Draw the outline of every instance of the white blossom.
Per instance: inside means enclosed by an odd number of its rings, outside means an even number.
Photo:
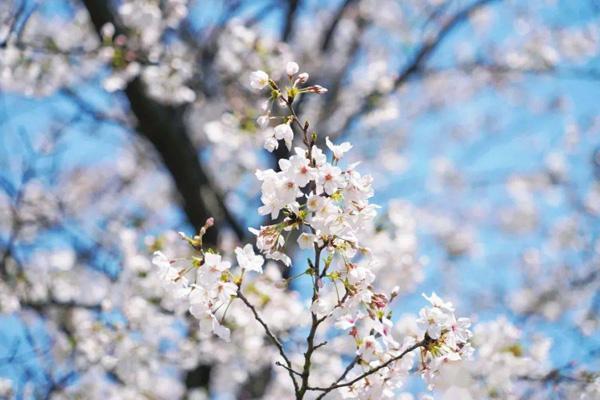
[[[257,71],[252,72],[250,76],[250,84],[252,88],[257,90],[261,90],[266,87],[269,83],[269,77],[267,73],[261,70],[257,70]]]
[[[274,129],[274,135],[277,140],[284,140],[286,147],[291,150],[293,138],[293,131],[290,125],[286,123],[277,125]]]
[[[264,263],[264,258],[260,255],[255,254],[253,247],[249,244],[246,244],[243,248],[237,247],[235,250],[236,257],[239,265],[242,268],[249,271],[253,271],[261,273],[263,272],[262,266]]]
[[[291,61],[287,63],[286,68],[286,72],[288,76],[292,76],[299,72],[299,65],[295,62]]]
[[[344,142],[338,145],[334,145],[330,140],[329,137],[326,137],[326,144],[328,148],[332,151],[333,155],[333,156],[336,160],[340,160],[346,152],[348,152],[352,147],[352,145],[348,142]]]
[[[298,238],[298,244],[301,249],[313,249],[316,239],[314,234],[306,233],[302,233]]]

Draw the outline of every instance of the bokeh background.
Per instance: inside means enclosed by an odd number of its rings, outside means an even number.
[[[505,316],[523,331],[524,342],[540,334],[552,340],[551,363],[557,368],[598,368],[600,291],[600,2],[592,0],[476,1],[457,0],[225,1],[81,0],[4,0],[0,6],[0,376],[9,380],[15,398],[60,398],[68,387],[80,385],[90,359],[103,348],[78,350],[85,334],[77,331],[91,320],[110,324],[125,317],[113,305],[126,301],[131,285],[123,265],[148,265],[156,240],[173,241],[172,231],[194,232],[211,215],[218,221],[209,241],[231,251],[233,244],[251,240],[246,227],[260,225],[258,187],[253,174],[257,168],[271,168],[284,153],[265,153],[255,121],[261,108],[247,81],[250,71],[261,68],[277,76],[292,59],[329,93],[301,100],[299,109],[321,136],[354,143],[347,162],[361,161],[361,171],[373,174],[376,194],[372,202],[380,205],[380,235],[373,239],[387,265],[382,280],[402,286],[403,294],[396,306],[398,315],[416,311],[422,306],[421,292],[437,291],[477,323]],[[201,386],[219,397],[218,383],[211,386],[210,365],[191,357],[184,368],[180,359],[166,360],[168,376],[181,382],[183,394]],[[127,387],[129,377],[104,377]],[[303,296],[306,288],[300,280],[291,286]],[[185,336],[185,323],[169,321],[179,326],[173,330]],[[105,26],[112,21],[115,33]]]

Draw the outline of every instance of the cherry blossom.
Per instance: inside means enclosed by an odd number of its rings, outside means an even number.
[[[269,76],[264,71],[258,70],[253,72],[250,76],[251,80],[250,79],[250,84],[253,88],[257,90],[261,90],[266,87],[269,83]]]
[[[307,135],[308,123],[300,124],[293,108],[293,98],[283,98],[291,113],[290,122],[295,121],[301,130],[306,148],[296,147],[295,154],[279,161],[279,170],[257,170],[256,177],[261,183],[261,200],[263,204],[257,211],[262,215],[269,215],[273,223],[250,231],[256,235],[256,245],[262,255],[255,254],[251,243],[234,249],[238,266],[233,266],[219,254],[202,249],[203,237],[213,221],[207,222],[198,235],[191,238],[181,236],[198,254],[186,263],[170,261],[160,251],[154,256],[167,291],[188,272],[194,272],[196,277],[179,285],[188,290],[189,311],[198,320],[202,334],[212,333],[228,342],[235,332],[228,324],[228,311],[232,304],[240,302],[247,307],[270,341],[277,348],[281,358],[276,365],[287,370],[296,399],[311,391],[324,394],[338,390],[343,398],[393,398],[405,380],[414,362],[415,350],[420,349],[422,374],[431,385],[436,372],[445,360],[457,361],[470,357],[470,319],[456,317],[454,307],[434,294],[425,297],[432,305],[421,310],[416,323],[420,330],[416,336],[407,336],[400,342],[393,336],[394,325],[390,317],[390,304],[397,295],[397,287],[388,295],[372,287],[376,277],[372,269],[370,250],[360,245],[362,235],[376,215],[376,207],[368,203],[373,194],[371,177],[360,175],[354,164],[344,170],[326,161],[326,155],[318,146],[314,137],[309,140]],[[247,296],[255,291],[255,279],[243,273],[248,270],[262,273],[263,257],[290,265],[292,260],[285,252],[285,236],[298,230],[298,245],[302,249],[315,252],[304,274],[309,275],[313,286],[312,298],[306,310],[311,315],[310,332],[306,344],[305,360],[298,366]],[[314,341],[321,325],[322,334],[333,328],[344,331],[355,358],[341,378],[323,386],[312,386],[306,376],[295,372],[295,367],[310,372],[311,359],[317,346]],[[353,147],[348,143],[337,146],[326,140],[334,162]],[[290,124],[286,123],[275,127],[293,135]],[[297,72],[297,68],[288,66],[287,70]],[[273,81],[274,90],[282,93]],[[291,149],[292,136],[287,147]]]
[[[299,65],[295,62],[291,61],[287,63],[286,67],[286,71],[287,75],[291,77],[298,73],[299,69]]]
[[[284,2],[259,9],[246,0],[208,12],[186,0],[119,0],[101,1],[5,2],[0,6],[0,84],[5,102],[0,175],[0,311],[4,322],[0,398],[237,398],[249,395],[254,398],[463,399],[597,399],[600,394],[593,349],[598,326],[598,236],[595,222],[600,214],[598,118],[589,103],[597,78],[598,18],[591,3],[447,2],[348,1],[322,8]],[[422,311],[412,293],[435,289]],[[156,233],[172,227],[188,230],[199,229],[193,236]],[[87,160],[83,142],[90,143],[94,154]],[[203,230],[202,223],[213,214],[216,222]],[[465,276],[481,279],[474,288]],[[498,157],[500,148],[515,157]],[[494,316],[507,310],[511,319]],[[250,211],[260,199],[260,212]]]
[[[263,271],[262,267],[264,263],[264,259],[261,255],[256,255],[253,248],[251,244],[247,244],[242,248],[239,247],[235,249],[236,258],[238,263],[241,268],[249,271],[253,271],[257,272],[262,273]]]
[[[298,243],[300,248],[303,249],[312,249],[316,240],[316,238],[314,234],[306,233],[302,233],[298,238]]]
[[[286,147],[290,150],[292,146],[293,137],[294,135],[292,130],[289,124],[286,123],[277,125],[274,129],[274,137],[278,140],[284,140]]]
[[[330,140],[329,137],[326,137],[326,143],[328,148],[332,151],[334,159],[339,160],[342,158],[345,153],[349,151],[352,147],[352,146],[349,142],[345,142],[338,145],[334,145]]]

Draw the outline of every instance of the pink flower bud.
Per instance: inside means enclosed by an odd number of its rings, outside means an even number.
[[[125,35],[119,34],[115,39],[115,41],[114,41],[117,46],[123,46],[125,45],[127,41],[127,37]]]
[[[372,297],[372,303],[376,308],[383,309],[387,305],[387,301],[386,297],[382,294],[374,294]]]
[[[307,91],[311,93],[322,94],[326,93],[328,90],[328,89],[322,86],[318,85],[312,85],[314,86],[307,87],[306,90]]]

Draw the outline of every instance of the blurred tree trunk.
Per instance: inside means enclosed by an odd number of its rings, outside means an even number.
[[[212,182],[198,157],[198,151],[193,144],[184,120],[185,108],[161,104],[148,96],[144,83],[140,77],[136,77],[126,86],[125,93],[133,113],[137,119],[137,133],[150,142],[159,155],[164,165],[169,172],[181,200],[183,209],[190,224],[198,230],[210,216],[221,222],[208,230],[204,242],[211,247],[216,245],[220,226],[225,222],[231,227],[240,239],[245,235],[236,223],[233,216],[224,204],[223,196]],[[98,36],[101,37],[101,28],[108,23],[114,24],[116,34],[123,33],[107,0],[81,0],[89,14]],[[199,365],[185,376],[185,383],[188,388],[208,387],[211,369],[210,365]]]
[[[148,96],[144,83],[140,77],[136,77],[126,87],[125,94],[130,104],[131,110],[137,119],[137,132],[152,144],[171,176],[179,195],[188,221],[198,230],[209,217],[213,217],[222,224],[224,221],[241,239],[245,233],[236,222],[232,214],[224,204],[223,195],[212,181],[198,158],[198,151],[193,144],[184,120],[185,107],[177,107],[161,104]],[[111,22],[115,27],[117,35],[122,32],[107,0],[81,0],[88,11],[99,38],[102,26]],[[219,224],[207,232],[206,241],[209,245],[216,245]]]

